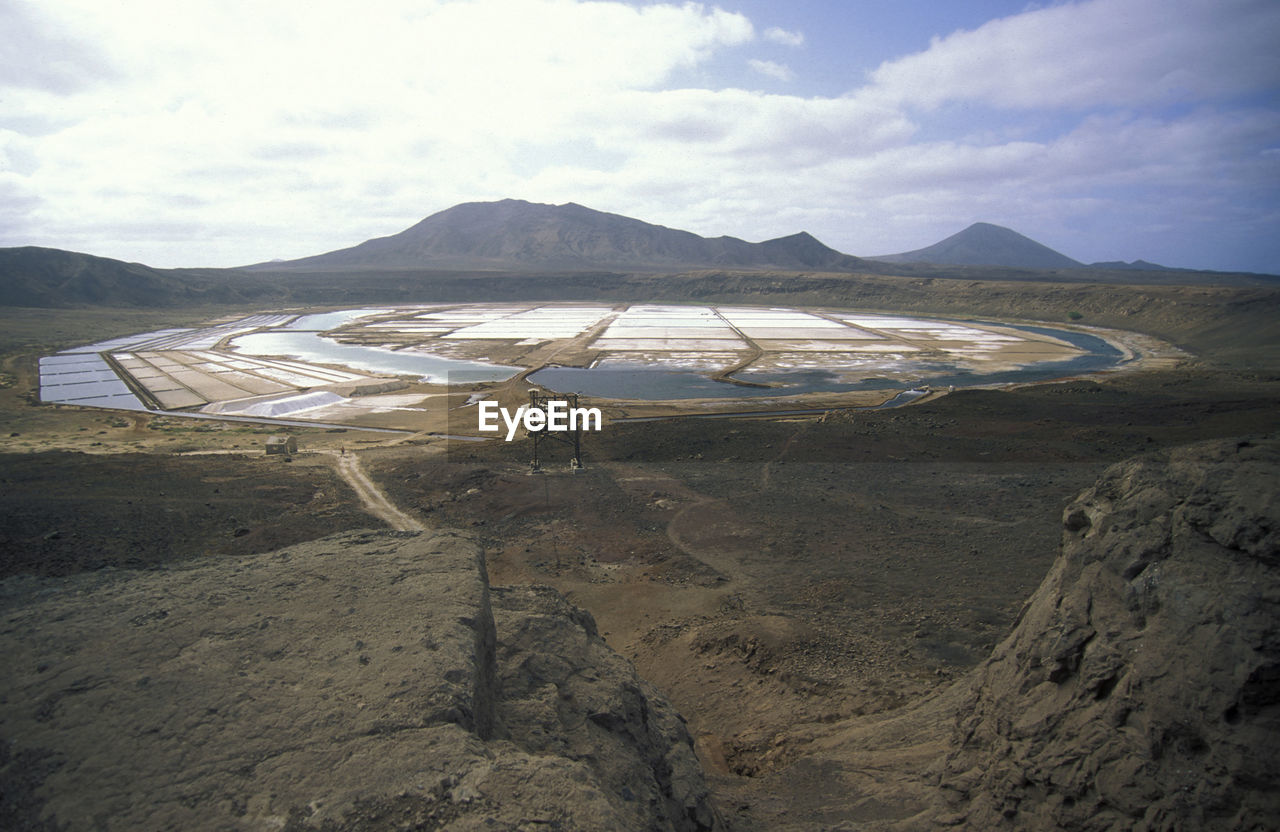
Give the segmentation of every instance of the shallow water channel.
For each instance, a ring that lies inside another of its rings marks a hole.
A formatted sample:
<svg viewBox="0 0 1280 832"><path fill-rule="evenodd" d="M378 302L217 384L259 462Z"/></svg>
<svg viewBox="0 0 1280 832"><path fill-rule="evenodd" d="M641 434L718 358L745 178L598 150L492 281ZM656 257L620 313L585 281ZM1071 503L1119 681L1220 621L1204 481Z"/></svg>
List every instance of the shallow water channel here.
<svg viewBox="0 0 1280 832"><path fill-rule="evenodd" d="M426 383L462 384L504 380L520 372L522 368L481 362L447 358L418 352L400 351L338 342L321 336L320 332L289 329L249 334L234 339L232 346L238 352L256 356L287 356L298 360L320 364L338 364L358 371L418 376Z"/></svg>

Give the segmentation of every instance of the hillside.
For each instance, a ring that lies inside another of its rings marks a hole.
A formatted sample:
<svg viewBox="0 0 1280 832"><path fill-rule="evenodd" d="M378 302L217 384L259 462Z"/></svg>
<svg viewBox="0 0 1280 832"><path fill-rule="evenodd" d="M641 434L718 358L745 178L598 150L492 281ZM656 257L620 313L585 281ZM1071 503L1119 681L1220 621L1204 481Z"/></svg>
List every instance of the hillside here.
<svg viewBox="0 0 1280 832"><path fill-rule="evenodd" d="M862 260L833 250L804 232L755 244L729 236L711 238L573 204L551 205L509 199L496 202L463 203L432 215L398 234L372 239L355 246L292 261L264 263L248 267L255 270L415 269L420 268L483 270L530 269L538 271L600 269L653 270L706 267L806 269L848 271L866 268Z"/></svg>
<svg viewBox="0 0 1280 832"><path fill-rule="evenodd" d="M137 263L131 263L75 252L32 246L0 249L0 306L39 308L59 308L93 306L128 307L169 307L248 302L260 293L251 284L228 280L225 274L184 270L159 270Z"/></svg>
<svg viewBox="0 0 1280 832"><path fill-rule="evenodd" d="M769 804L777 818L767 829L855 828L897 832L921 830L1236 830L1273 828L1280 801L1272 785L1280 774L1275 748L1280 739L1276 682L1280 652L1277 475L1280 471L1280 446L1273 439L1215 440L1134 458L1111 467L1062 511L1059 553L1003 640L975 668L906 707L830 723L797 724L791 739L802 761L750 780L735 798ZM941 630L936 607L903 642L920 644ZM815 818L846 820L846 827L822 826Z"/></svg>
<svg viewBox="0 0 1280 832"><path fill-rule="evenodd" d="M1232 440L1201 444L1116 464L1064 511L1062 552L1021 614L1019 624L968 681L954 727L952 752L934 769L952 824L964 829L1262 829L1275 821L1280 802L1272 786L1280 772L1275 750L1280 737L1276 681L1280 676L1280 622L1277 618L1280 501L1275 487L1280 461L1275 440Z"/></svg>
<svg viewBox="0 0 1280 832"><path fill-rule="evenodd" d="M912 251L870 258L878 261L897 263L926 263L946 265L996 266L1015 268L1050 269L1081 268L1083 264L1008 228L979 221L958 233L930 246Z"/></svg>

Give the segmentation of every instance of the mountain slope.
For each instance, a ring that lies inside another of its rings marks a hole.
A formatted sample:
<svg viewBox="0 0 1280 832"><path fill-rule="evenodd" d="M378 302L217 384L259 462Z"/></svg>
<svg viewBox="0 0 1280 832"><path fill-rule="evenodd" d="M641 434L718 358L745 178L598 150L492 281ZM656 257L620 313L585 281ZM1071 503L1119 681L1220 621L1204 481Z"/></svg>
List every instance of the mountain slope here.
<svg viewBox="0 0 1280 832"><path fill-rule="evenodd" d="M619 215L597 211L576 204L550 205L511 200L465 203L430 216L398 234L372 239L353 247L291 261L259 264L248 268L259 270L399 269L416 268L564 270L614 269L618 268L652 270L676 267L819 268L830 270L856 270L864 265L861 260L828 248L806 232L756 244L728 236L711 239Z"/></svg>
<svg viewBox="0 0 1280 832"><path fill-rule="evenodd" d="M57 308L91 306L126 307L165 307L206 303L232 303L244 301L254 294L252 287L234 285L224 277L183 270L159 270L144 265L56 249L29 246L0 249L0 306L40 308Z"/></svg>
<svg viewBox="0 0 1280 832"><path fill-rule="evenodd" d="M926 263L944 265L971 265L1042 269L1081 268L1083 264L1008 228L988 223L979 222L931 246L908 252L881 256L870 259L899 263Z"/></svg>

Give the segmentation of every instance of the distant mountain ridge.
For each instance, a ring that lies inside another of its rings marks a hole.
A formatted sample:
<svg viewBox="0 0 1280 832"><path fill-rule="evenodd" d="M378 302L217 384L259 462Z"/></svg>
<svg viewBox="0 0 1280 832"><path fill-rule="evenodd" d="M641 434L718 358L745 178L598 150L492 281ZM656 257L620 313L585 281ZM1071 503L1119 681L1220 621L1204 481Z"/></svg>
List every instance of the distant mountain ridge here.
<svg viewBox="0 0 1280 832"><path fill-rule="evenodd" d="M371 239L354 246L294 260L275 260L243 267L253 271L309 271L427 269L551 271L651 271L717 268L884 272L884 264L914 264L1062 270L1087 268L1160 271L1169 269L1143 260L1084 264L1008 228L980 221L938 243L913 251L863 258L838 252L804 231L754 244L732 236L708 237L574 204L551 205L506 198L500 201L463 203L431 215L397 234Z"/></svg>
<svg viewBox="0 0 1280 832"><path fill-rule="evenodd" d="M869 258L875 260L894 263L926 263L938 265L994 266L1002 267L1044 269L1082 268L1086 265L1010 229L985 222L977 222L965 229L935 244L912 251Z"/></svg>
<svg viewBox="0 0 1280 832"><path fill-rule="evenodd" d="M574 204L550 205L511 200L465 203L431 215L402 232L343 249L291 261L276 260L238 268L161 269L77 252L31 246L0 248L0 307L60 308L102 306L147 308L202 305L391 303L419 299L426 284L458 301L492 300L517 294L529 297L613 296L622 281L653 281L644 296L697 299L713 289L690 290L688 281L706 280L723 292L725 273L757 273L745 280L770 281L768 292L792 291L808 273L980 280L1272 286L1280 284L1280 276L1213 272L1163 267L1143 260L1082 264L1009 229L980 222L930 247L894 255L863 259L842 253L803 232L755 243L728 236L709 238ZM680 276L680 289L660 285L665 276Z"/></svg>
<svg viewBox="0 0 1280 832"><path fill-rule="evenodd" d="M1116 270L1161 271L1178 271L1185 272L1196 271L1192 269L1165 266L1139 259L1130 262L1120 261L1102 261L1090 263L1089 268Z"/></svg>
<svg viewBox="0 0 1280 832"><path fill-rule="evenodd" d="M82 306L164 307L187 306L208 303L242 303L254 297L254 287L233 284L209 270L160 270L138 263L129 263L82 253L33 246L0 248L0 307L56 308Z"/></svg>
<svg viewBox="0 0 1280 832"><path fill-rule="evenodd" d="M254 270L299 270L441 268L551 270L616 269L651 270L710 267L804 269L851 271L866 269L865 261L829 248L805 231L755 244L729 236L711 238L569 203L554 206L506 198L500 201L463 203L432 215L396 235L372 239L352 247L290 261L262 263L247 267Z"/></svg>

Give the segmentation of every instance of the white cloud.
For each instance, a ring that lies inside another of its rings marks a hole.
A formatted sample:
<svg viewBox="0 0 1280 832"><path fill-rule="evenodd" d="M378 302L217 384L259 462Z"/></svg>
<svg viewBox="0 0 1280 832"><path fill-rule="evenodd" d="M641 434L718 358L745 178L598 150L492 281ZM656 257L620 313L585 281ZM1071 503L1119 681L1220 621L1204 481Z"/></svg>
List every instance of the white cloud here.
<svg viewBox="0 0 1280 832"><path fill-rule="evenodd" d="M871 101L855 98L802 98L797 96L767 94L737 89L719 90L684 89L656 91L631 91L582 114L587 122L597 125L594 135L603 146L619 148L629 157L657 155L679 160L676 164L702 165L712 155L721 164L742 164L746 170L781 172L834 157L858 155L897 145L911 137L915 126L900 112Z"/></svg>
<svg viewBox="0 0 1280 832"><path fill-rule="evenodd" d="M763 32L763 36L766 40L792 47L799 47L804 45L805 39L803 32L785 30L778 27L770 27Z"/></svg>
<svg viewBox="0 0 1280 832"><path fill-rule="evenodd" d="M33 235L82 241L81 246L120 252L127 246L101 236L114 218L133 216L191 220L216 230L258 216L261 236L279 240L264 256L307 254L320 236L332 242L336 225L358 235L371 227L365 217L416 216L448 199L491 195L519 148L583 131L582 114L626 91L655 89L675 72L755 37L746 17L693 4L634 6L609 2L579 3L568 0L486 0L482 2L385 2L373 6L304 2L243 3L63 0L42 4L42 31L62 34L30 38L37 47L55 40L73 54L77 48L111 71L95 86L50 75L37 54L19 55L0 101L0 123L41 131L34 164L11 185L41 196L42 205L0 232L6 243ZM340 204L350 217L337 223L325 205Z"/></svg>
<svg viewBox="0 0 1280 832"><path fill-rule="evenodd" d="M1232 97L1275 92L1280 76L1272 45L1280 40L1280 4L1239 0L1099 0L1050 6L935 39L927 50L887 62L845 96L767 94L716 84L709 67L731 65L802 85L804 61L818 48L797 32L755 28L747 17L707 5L537 0L392 0L362 7L335 2L195 0L180 4L150 0L30 0L5 11L24 34L0 66L0 245L48 244L161 265L227 265L310 254L401 230L428 213L465 201L511 197L583 204L705 234L763 239L804 229L845 252L872 255L922 246L980 219L1007 224L1085 259L1084 242L1141 226L1147 243L1210 232L1220 222L1252 227L1275 212L1280 171L1275 107L1242 108ZM805 47L784 64L761 57L776 44ZM1142 249L1100 255L1159 258L1158 250ZM40 62L40 50L56 47L58 63Z"/></svg>
<svg viewBox="0 0 1280 832"><path fill-rule="evenodd" d="M772 61L756 59L749 59L748 64L753 70L763 75L784 81L788 81L793 80L795 76L793 71L785 65Z"/></svg>
<svg viewBox="0 0 1280 832"><path fill-rule="evenodd" d="M934 107L949 101L978 101L1001 107L1090 109L1101 105L1134 106L1239 94L1280 84L1280 63L1274 59L1276 39L1280 32L1280 5L1268 0L1093 0L1041 9L989 22L973 31L961 31L932 41L929 50L883 63L873 74L874 92L909 106Z"/></svg>
<svg viewBox="0 0 1280 832"><path fill-rule="evenodd" d="M80 42L59 32L36 6L13 3L0 4L0 32L4 32L6 46L0 53L0 87L34 88L64 94L92 85L112 71L100 52L93 44Z"/></svg>

